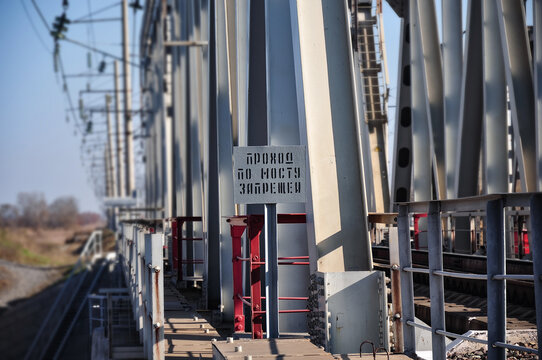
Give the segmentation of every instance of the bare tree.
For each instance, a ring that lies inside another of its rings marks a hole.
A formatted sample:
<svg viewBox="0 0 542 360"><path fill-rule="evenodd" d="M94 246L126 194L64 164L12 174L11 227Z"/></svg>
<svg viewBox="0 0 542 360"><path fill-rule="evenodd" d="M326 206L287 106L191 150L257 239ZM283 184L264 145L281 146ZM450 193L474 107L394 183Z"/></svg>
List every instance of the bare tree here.
<svg viewBox="0 0 542 360"><path fill-rule="evenodd" d="M17 196L17 203L20 215L19 219L19 223L21 226L25 226L37 228L42 227L46 224L48 216L48 210L46 201L43 193L33 192L35 193L19 193Z"/></svg>
<svg viewBox="0 0 542 360"><path fill-rule="evenodd" d="M77 202L75 198L71 196L67 196L63 197L59 197L50 204L48 209L49 217L48 225L52 227L70 227L76 225L78 221L78 216L79 214Z"/></svg>
<svg viewBox="0 0 542 360"><path fill-rule="evenodd" d="M0 227L4 227L13 226L17 225L17 223L19 216L19 212L16 206L15 206L11 204L1 204L0 207Z"/></svg>

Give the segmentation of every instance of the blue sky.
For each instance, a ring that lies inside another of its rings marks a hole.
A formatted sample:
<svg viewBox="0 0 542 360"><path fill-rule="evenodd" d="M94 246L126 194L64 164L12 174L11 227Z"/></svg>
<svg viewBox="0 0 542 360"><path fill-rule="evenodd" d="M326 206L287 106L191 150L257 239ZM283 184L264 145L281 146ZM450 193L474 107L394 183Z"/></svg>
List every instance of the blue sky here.
<svg viewBox="0 0 542 360"><path fill-rule="evenodd" d="M81 210L99 211L99 203L96 197L87 172L83 166L80 155L81 133L74 134L75 128L72 117L67 124L65 109L69 106L63 93L60 77L53 71L53 41L36 12L30 0L0 1L0 42L2 46L0 59L0 203L14 203L18 192L38 191L44 193L49 202L60 196L71 195L77 198ZM86 24L73 24L69 26L68 37L87 43L94 41L100 49L120 55L120 22L95 23L92 33ZM67 74L87 72L87 51L71 44L61 43L61 53ZM90 5L93 11L118 2L109 0L90 0L86 1L71 1L67 14L71 20L88 14ZM62 0L36 0L49 24L62 12ZM77 107L78 91L86 87L86 79L69 80L69 88ZM92 89L112 89L111 79L101 77L91 83ZM103 105L104 94L85 96L85 104ZM99 18L120 17L120 5L94 17ZM93 54L92 65L95 70L104 56ZM24 3L32 21L44 44L40 40L24 11ZM103 116L93 116L96 123L103 121ZM96 130L104 129L103 125L95 124ZM108 66L105 72L112 73L112 66Z"/></svg>

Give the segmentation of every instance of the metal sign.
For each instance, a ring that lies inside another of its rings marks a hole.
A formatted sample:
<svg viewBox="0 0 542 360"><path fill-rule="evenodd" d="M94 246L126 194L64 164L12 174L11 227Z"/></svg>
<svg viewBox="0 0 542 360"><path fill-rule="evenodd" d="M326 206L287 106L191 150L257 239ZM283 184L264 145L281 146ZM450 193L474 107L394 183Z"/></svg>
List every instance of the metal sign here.
<svg viewBox="0 0 542 360"><path fill-rule="evenodd" d="M234 202L238 204L260 204L283 203L302 203L306 201L306 176L306 150L304 146L251 146L249 147L234 147L233 155L234 159Z"/></svg>

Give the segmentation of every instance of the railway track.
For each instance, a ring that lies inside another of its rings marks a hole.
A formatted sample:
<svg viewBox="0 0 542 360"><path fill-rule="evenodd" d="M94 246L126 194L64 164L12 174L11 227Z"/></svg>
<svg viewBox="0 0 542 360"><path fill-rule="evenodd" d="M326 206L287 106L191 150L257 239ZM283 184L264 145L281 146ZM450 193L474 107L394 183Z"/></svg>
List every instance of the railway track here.
<svg viewBox="0 0 542 360"><path fill-rule="evenodd" d="M487 330L487 314L486 281L450 278L445 278L445 298L446 324L448 330L457 333L464 333L469 330ZM532 282L507 280L507 329L522 329L536 327L535 310L534 286ZM486 260L485 256L444 253L443 258L444 269L448 271L457 271L481 274L486 274ZM413 274L416 316L426 323L430 323L430 300L427 274ZM528 274L533 272L532 261L507 259L507 274ZM389 274L389 251L387 247L379 246L373 246L373 259L376 267L385 270ZM413 266L428 268L428 252L423 250L412 250L412 258Z"/></svg>

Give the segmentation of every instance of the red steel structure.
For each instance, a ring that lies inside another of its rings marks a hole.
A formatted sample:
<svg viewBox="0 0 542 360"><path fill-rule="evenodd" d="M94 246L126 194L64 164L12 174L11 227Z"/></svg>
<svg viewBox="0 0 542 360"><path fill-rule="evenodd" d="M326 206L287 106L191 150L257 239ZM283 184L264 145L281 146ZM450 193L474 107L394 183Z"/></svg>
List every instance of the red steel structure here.
<svg viewBox="0 0 542 360"><path fill-rule="evenodd" d="M261 293L262 266L265 265L265 260L261 258L260 247L260 235L264 225L264 215L250 215L246 216L237 216L228 218L232 239L232 250L234 299L234 326L235 332L245 332L245 325L244 304L251 308L251 321L252 339L263 339L263 322L265 311L262 307L262 300L266 300ZM277 214L277 224L299 224L306 223L306 214ZM279 265L309 265L309 256L290 256L288 257L278 257ZM249 262L250 296L243 296L243 267L245 262ZM242 237L246 228L247 230L250 258L242 258ZM295 309L291 310L280 310L279 313L292 313L309 312L309 309ZM279 297L279 300L298 300L307 301L309 297Z"/></svg>
<svg viewBox="0 0 542 360"><path fill-rule="evenodd" d="M188 222L202 222L202 216L186 216L184 217L176 217L171 219L172 237L172 247L173 269L177 269L177 281L184 281L183 266L185 264L191 265L198 264L204 264L204 259L183 259L183 250L182 241L202 241L203 237L183 237L183 226Z"/></svg>

